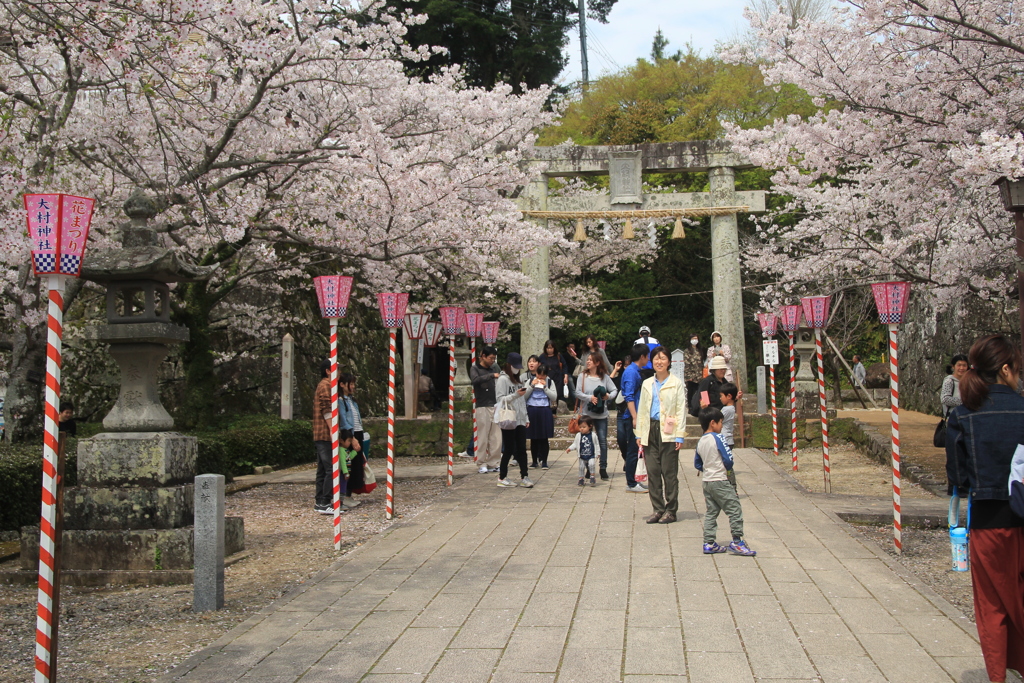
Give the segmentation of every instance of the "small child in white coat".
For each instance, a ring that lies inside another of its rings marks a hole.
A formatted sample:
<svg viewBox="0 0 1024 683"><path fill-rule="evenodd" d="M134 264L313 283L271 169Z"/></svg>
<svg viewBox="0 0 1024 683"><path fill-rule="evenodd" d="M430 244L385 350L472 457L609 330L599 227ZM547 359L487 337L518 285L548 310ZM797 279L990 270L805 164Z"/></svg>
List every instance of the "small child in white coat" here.
<svg viewBox="0 0 1024 683"><path fill-rule="evenodd" d="M576 435L573 444L568 447L566 452L577 451L579 456L579 476L578 485L583 486L588 476L591 486L596 486L596 479L595 458L599 451L599 444L593 431L593 421L588 415L582 415L578 421L579 431Z"/></svg>

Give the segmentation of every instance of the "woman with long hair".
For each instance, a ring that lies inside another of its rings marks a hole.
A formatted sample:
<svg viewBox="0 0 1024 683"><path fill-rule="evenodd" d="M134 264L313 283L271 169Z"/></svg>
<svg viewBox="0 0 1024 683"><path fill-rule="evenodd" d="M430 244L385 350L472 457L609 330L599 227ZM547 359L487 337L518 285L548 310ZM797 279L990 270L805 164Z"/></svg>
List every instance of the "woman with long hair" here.
<svg viewBox="0 0 1024 683"><path fill-rule="evenodd" d="M565 357L557 349L552 340L546 340L543 350L539 357L540 362L546 367L548 376L553 382L558 393L558 399L566 401L568 407L570 403L570 398L568 392L568 382L571 369ZM557 412L557 400L552 412Z"/></svg>
<svg viewBox="0 0 1024 683"><path fill-rule="evenodd" d="M526 429L526 437L529 441L532 460L531 466L535 468L539 466L544 470L548 470L549 440L554 437L554 419L551 409L551 403L557 400L557 392L552 381L547 375L547 370L535 354L527 360L528 373L524 381L527 386L526 403L529 425Z"/></svg>
<svg viewBox="0 0 1024 683"><path fill-rule="evenodd" d="M609 408L618 391L609 371L602 353L592 352L587 355L585 371L578 377L575 390L575 396L580 401L581 412L591 418L593 430L597 436L600 450L599 469L601 480L608 480L607 467L607 439Z"/></svg>
<svg viewBox="0 0 1024 683"><path fill-rule="evenodd" d="M515 423L511 425L501 424L502 440L502 455L499 468L499 487L513 487L517 485L508 477L508 468L511 458L515 458L520 470L521 479L520 486L530 488L534 485L528 475L526 448L526 430L529 425L529 421L525 399L528 389L520 380L520 372L522 368L522 358L520 354L513 352L508 354L500 376L495 383L496 406L495 411L495 422L499 422L499 417L502 409L511 409L515 414Z"/></svg>
<svg viewBox="0 0 1024 683"><path fill-rule="evenodd" d="M1024 399L1017 392L1021 363L1019 352L1002 335L988 335L977 340L968 353L969 368L960 381L961 405L950 411L947 423L947 474L949 481L969 503L969 548L976 620L980 642L990 682L1005 682L1007 668L1024 672L1024 519L1014 514L1009 503L1009 481L1012 458L1019 444L1024 444Z"/></svg>

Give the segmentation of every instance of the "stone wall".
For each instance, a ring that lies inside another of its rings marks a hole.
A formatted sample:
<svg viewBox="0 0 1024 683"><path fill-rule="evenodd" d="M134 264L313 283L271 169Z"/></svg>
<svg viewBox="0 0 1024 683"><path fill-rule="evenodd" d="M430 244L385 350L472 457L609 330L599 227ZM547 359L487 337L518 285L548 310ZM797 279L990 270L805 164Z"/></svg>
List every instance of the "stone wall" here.
<svg viewBox="0 0 1024 683"><path fill-rule="evenodd" d="M986 334L999 333L1007 334L1015 344L1019 342L1019 332L1016 302L1005 299L999 302L987 303L973 299L969 305L957 306L937 314L922 296L912 297L907 322L900 329L900 389L901 407L936 415L940 414L939 391L952 355L967 352L975 339Z"/></svg>
<svg viewBox="0 0 1024 683"><path fill-rule="evenodd" d="M447 456L448 429L447 412L442 412L416 420L395 419L395 456ZM364 427L371 437L371 457L386 457L386 418L364 419ZM456 412L454 434L455 454L464 450L472 434L472 416L466 412Z"/></svg>

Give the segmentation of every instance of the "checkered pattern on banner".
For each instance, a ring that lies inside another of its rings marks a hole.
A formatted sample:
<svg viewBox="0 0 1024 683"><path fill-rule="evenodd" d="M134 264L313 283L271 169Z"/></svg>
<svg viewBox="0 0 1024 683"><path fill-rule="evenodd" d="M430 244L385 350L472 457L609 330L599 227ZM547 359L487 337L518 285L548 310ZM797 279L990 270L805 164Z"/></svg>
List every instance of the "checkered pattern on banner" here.
<svg viewBox="0 0 1024 683"><path fill-rule="evenodd" d="M35 273L38 275L43 274L54 274L57 272L56 265L56 255L51 253L33 253Z"/></svg>
<svg viewBox="0 0 1024 683"><path fill-rule="evenodd" d="M409 297L408 293L378 293L378 305L384 327L391 329L395 329L403 327Z"/></svg>
<svg viewBox="0 0 1024 683"><path fill-rule="evenodd" d="M347 311L347 307L330 306L322 307L322 317L327 318L345 318Z"/></svg>
<svg viewBox="0 0 1024 683"><path fill-rule="evenodd" d="M60 273L66 275L78 276L81 266L81 260L79 256L75 254L62 254L60 258Z"/></svg>
<svg viewBox="0 0 1024 683"><path fill-rule="evenodd" d="M800 326L802 311L801 305L785 305L780 308L779 321L784 331L789 332L796 332Z"/></svg>

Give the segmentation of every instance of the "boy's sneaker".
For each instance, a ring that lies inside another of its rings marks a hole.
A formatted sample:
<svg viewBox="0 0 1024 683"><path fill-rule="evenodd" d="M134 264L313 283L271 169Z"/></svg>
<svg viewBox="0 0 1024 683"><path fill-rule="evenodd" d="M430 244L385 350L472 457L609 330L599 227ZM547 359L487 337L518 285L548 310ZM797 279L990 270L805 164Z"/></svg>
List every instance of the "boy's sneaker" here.
<svg viewBox="0 0 1024 683"><path fill-rule="evenodd" d="M592 475L590 478L590 485L592 486L596 486L596 477Z"/></svg>
<svg viewBox="0 0 1024 683"><path fill-rule="evenodd" d="M501 479L497 484L498 487L514 487L517 485L510 479L506 477L505 479Z"/></svg>
<svg viewBox="0 0 1024 683"><path fill-rule="evenodd" d="M490 471L488 467L486 466L482 466L478 469L478 473L486 473Z"/></svg>
<svg viewBox="0 0 1024 683"><path fill-rule="evenodd" d="M585 485L585 480L582 476L578 481L578 486L582 486L581 487Z"/></svg>
<svg viewBox="0 0 1024 683"><path fill-rule="evenodd" d="M748 547L744 540L740 539L741 540L733 540L728 547L728 551L734 554L744 556L755 556L757 553Z"/></svg>
<svg viewBox="0 0 1024 683"><path fill-rule="evenodd" d="M529 488L533 488L534 484L529 477L525 477L521 480L520 485L522 487Z"/></svg>
<svg viewBox="0 0 1024 683"><path fill-rule="evenodd" d="M463 452L457 453L458 457L465 458L475 458L466 451L461 451Z"/></svg>
<svg viewBox="0 0 1024 683"><path fill-rule="evenodd" d="M548 470L549 468L548 464L549 463L545 462L541 464L541 469L544 470Z"/></svg>
<svg viewBox="0 0 1024 683"><path fill-rule="evenodd" d="M638 483L637 483L630 487L627 487L627 491L635 493L648 493L648 490L642 486Z"/></svg>
<svg viewBox="0 0 1024 683"><path fill-rule="evenodd" d="M329 506L327 506L320 504L315 504L313 509L315 513L324 513L324 509L329 509Z"/></svg>
<svg viewBox="0 0 1024 683"><path fill-rule="evenodd" d="M712 554L723 553L729 550L725 547L720 545L716 542L712 543L704 543L703 548L703 554Z"/></svg>
<svg viewBox="0 0 1024 683"><path fill-rule="evenodd" d="M341 503L344 508L352 509L361 505L361 501L357 500L350 496L347 496L342 499Z"/></svg>

